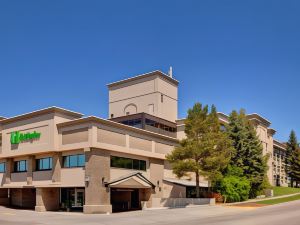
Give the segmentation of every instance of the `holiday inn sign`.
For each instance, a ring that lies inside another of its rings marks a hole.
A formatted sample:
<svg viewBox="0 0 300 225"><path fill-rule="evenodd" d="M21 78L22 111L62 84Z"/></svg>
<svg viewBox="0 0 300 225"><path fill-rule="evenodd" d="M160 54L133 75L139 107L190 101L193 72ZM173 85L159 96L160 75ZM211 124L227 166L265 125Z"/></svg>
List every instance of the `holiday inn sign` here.
<svg viewBox="0 0 300 225"><path fill-rule="evenodd" d="M20 142L29 141L36 139L39 139L41 135L41 133L35 131L30 133L31 132L23 133L22 133L18 131L14 132L12 132L10 138L10 139L11 144L19 144Z"/></svg>

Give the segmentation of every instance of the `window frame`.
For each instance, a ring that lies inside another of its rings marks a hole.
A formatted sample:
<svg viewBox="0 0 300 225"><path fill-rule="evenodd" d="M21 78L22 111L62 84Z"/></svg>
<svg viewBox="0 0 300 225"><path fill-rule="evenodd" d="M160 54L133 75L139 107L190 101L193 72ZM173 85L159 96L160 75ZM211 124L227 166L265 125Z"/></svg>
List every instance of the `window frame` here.
<svg viewBox="0 0 300 225"><path fill-rule="evenodd" d="M53 169L53 157L44 157L46 158L42 158L36 159L36 171L49 171ZM42 166L43 165L43 161L48 159L49 161L49 168L43 169L45 168L40 168L39 162L42 162Z"/></svg>
<svg viewBox="0 0 300 225"><path fill-rule="evenodd" d="M0 173L6 173L6 163L5 162L1 162L0 165ZM1 165L3 165L3 172L1 169Z"/></svg>
<svg viewBox="0 0 300 225"><path fill-rule="evenodd" d="M116 156L111 156L110 159L110 167L114 168L123 169L138 170L143 171L147 171L147 164L146 160L143 160L131 158ZM131 165L129 169L126 164L128 164L124 162L124 166L125 164L126 166L121 167L123 166L122 165L118 166L116 163L116 162L117 161L113 162L114 159L119 160L128 160L132 161L130 163ZM138 164L138 169L133 167L135 166L137 162Z"/></svg>
<svg viewBox="0 0 300 225"><path fill-rule="evenodd" d="M14 173L18 173L27 172L27 160L21 160L17 161L14 161ZM20 170L21 166L20 168L21 165L21 162L25 162L25 170Z"/></svg>
<svg viewBox="0 0 300 225"><path fill-rule="evenodd" d="M63 168L84 168L85 166L85 158L85 154L76 154L72 155L69 155L63 156ZM76 165L72 165L71 162L71 157L76 157ZM83 165L79 164L80 160L80 156L83 156L84 158L83 158L84 160ZM68 159L67 164L68 162L68 166L65 165L66 159Z"/></svg>

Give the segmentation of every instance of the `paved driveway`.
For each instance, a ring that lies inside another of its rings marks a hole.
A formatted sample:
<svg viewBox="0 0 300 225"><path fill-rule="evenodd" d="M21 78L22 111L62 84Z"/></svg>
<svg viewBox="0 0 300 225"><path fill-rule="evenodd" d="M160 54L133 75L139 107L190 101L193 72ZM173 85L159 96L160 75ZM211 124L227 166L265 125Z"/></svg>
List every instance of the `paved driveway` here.
<svg viewBox="0 0 300 225"><path fill-rule="evenodd" d="M212 206L203 206L179 209L159 210L155 210L128 212L109 215L86 215L79 213L67 213L51 212L39 213L32 211L8 209L0 206L0 225L74 225L81 224L88 225L92 224L103 225L184 225L203 225L264 225L282 225L286 224L291 225L299 225L300 217L300 201L296 201L289 203L273 206L258 208L232 207Z"/></svg>

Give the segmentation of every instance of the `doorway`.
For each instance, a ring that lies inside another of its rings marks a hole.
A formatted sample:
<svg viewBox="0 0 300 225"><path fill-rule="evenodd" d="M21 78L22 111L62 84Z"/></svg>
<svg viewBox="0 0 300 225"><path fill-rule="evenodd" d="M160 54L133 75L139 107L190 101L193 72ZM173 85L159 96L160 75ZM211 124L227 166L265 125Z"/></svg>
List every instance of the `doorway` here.
<svg viewBox="0 0 300 225"><path fill-rule="evenodd" d="M81 211L83 210L83 206L85 202L85 189L83 188L61 188L60 201L61 208L66 210L69 211Z"/></svg>
<svg viewBox="0 0 300 225"><path fill-rule="evenodd" d="M120 212L134 210L139 210L141 209L139 193L139 189L135 189L117 188L111 188L111 199L112 211L115 212Z"/></svg>

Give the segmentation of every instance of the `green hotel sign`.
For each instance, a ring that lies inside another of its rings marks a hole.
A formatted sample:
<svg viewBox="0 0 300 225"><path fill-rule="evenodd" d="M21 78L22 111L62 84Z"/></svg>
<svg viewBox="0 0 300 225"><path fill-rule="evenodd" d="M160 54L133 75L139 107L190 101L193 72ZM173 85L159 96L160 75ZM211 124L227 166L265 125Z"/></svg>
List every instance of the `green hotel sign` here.
<svg viewBox="0 0 300 225"><path fill-rule="evenodd" d="M35 139L39 139L41 135L41 133L35 131L33 132L22 133L18 131L14 132L12 132L11 135L10 140L11 144L19 144L21 142L30 141Z"/></svg>

